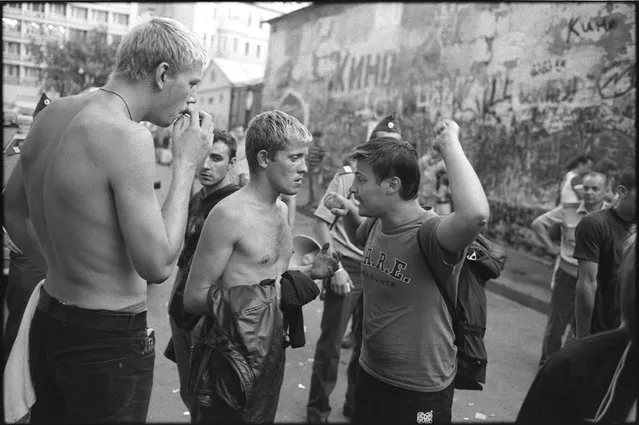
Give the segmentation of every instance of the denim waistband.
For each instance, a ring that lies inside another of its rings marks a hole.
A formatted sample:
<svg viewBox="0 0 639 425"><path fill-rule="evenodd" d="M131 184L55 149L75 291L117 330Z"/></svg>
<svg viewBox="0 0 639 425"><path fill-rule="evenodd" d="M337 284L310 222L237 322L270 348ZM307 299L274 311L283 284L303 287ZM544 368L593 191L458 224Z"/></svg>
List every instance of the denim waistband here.
<svg viewBox="0 0 639 425"><path fill-rule="evenodd" d="M119 312L108 310L101 310L87 309L64 304L52 297L42 288L37 308L41 311L49 315L53 319L80 327L90 329L112 331L123 331L145 329L147 324L146 317L146 311L138 313L133 313Z"/></svg>

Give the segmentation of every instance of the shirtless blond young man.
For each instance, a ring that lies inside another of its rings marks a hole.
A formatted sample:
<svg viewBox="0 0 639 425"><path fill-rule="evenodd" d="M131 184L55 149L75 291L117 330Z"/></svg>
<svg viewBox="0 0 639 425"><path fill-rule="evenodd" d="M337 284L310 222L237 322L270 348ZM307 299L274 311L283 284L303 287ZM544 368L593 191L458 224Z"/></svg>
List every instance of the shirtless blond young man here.
<svg viewBox="0 0 639 425"><path fill-rule="evenodd" d="M185 309L193 314L210 315L208 304L208 294L212 287L230 288L242 285L254 285L266 279L276 279L277 287L280 275L286 271L293 251L292 230L287 219L288 213L285 203L278 198L280 194L294 195L299 191L307 168L305 160L312 137L308 130L295 118L280 111L268 111L254 117L250 123L246 136L246 154L251 178L247 185L218 203L211 211L205 222L195 253L187 281L184 297ZM245 410L250 417L252 411L264 412L264 416L251 420L269 422L274 420L283 378L285 355L282 347L279 364L269 381L269 394L255 394ZM319 254L307 274L315 280L331 276L338 264L328 264L323 268L317 266L326 255ZM210 412L212 417L220 421L225 412ZM245 420L245 414L241 419L236 416L229 416L234 420ZM206 412L202 412L201 420L206 422Z"/></svg>
<svg viewBox="0 0 639 425"><path fill-rule="evenodd" d="M25 142L20 164L12 175L7 188L7 228L12 238L27 255L44 258L48 268L38 307L32 322L30 339L31 363L37 400L31 413L31 422L85 423L113 421L142 422L146 420L152 385L155 353L153 332L146 330L147 282L160 283L170 276L179 254L185 229L190 190L197 166L207 155L213 140L213 118L193 107L194 88L200 81L208 59L204 48L193 33L177 21L155 18L136 26L123 39L118 49L115 68L108 83L100 90L88 94L62 98L53 102L37 117ZM160 207L153 187L156 167L152 135L139 121L148 121L164 128L175 122L172 136L173 176L165 203Z"/></svg>

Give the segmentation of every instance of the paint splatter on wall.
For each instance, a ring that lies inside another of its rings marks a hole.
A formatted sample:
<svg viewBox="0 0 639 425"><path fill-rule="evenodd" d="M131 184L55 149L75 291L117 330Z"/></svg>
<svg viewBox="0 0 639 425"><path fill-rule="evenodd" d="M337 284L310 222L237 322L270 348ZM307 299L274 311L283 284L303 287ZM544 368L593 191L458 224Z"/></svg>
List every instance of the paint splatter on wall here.
<svg viewBox="0 0 639 425"><path fill-rule="evenodd" d="M369 124L392 112L399 115L405 139L417 143L420 153L430 146L429 132L438 117L451 117L460 122L462 143L490 198L500 205L515 205L522 208L554 207L563 165L576 155L590 153L605 168L622 168L633 155L636 143L636 75L634 3L455 4L383 3L376 4L318 5L273 23L265 81L263 109L277 108L293 91L306 109L308 127L321 130L336 164L343 154L367 139Z"/></svg>

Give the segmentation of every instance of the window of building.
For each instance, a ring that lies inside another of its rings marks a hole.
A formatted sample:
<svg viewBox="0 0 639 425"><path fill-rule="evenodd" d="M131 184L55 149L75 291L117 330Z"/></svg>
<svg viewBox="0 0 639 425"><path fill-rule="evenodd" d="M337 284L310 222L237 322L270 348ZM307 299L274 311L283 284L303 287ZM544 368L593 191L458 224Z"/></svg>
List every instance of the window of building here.
<svg viewBox="0 0 639 425"><path fill-rule="evenodd" d="M248 56L249 54L250 47L249 47L250 45L247 41L245 44L245 56Z"/></svg>
<svg viewBox="0 0 639 425"><path fill-rule="evenodd" d="M220 36L219 40L220 46L221 47L219 47L221 51L225 51L226 49L226 36Z"/></svg>
<svg viewBox="0 0 639 425"><path fill-rule="evenodd" d="M26 57L33 57L33 53L34 53L31 45L29 44L25 44L23 45L22 46L23 51Z"/></svg>
<svg viewBox="0 0 639 425"><path fill-rule="evenodd" d="M250 27L252 22L252 16L249 12L247 26Z"/></svg>
<svg viewBox="0 0 639 425"><path fill-rule="evenodd" d="M26 3L27 7L27 10L33 13L44 13L44 3L34 2L29 2L31 3Z"/></svg>
<svg viewBox="0 0 639 425"><path fill-rule="evenodd" d="M113 21L116 25L127 26L129 25L129 15L127 14L114 12L113 15Z"/></svg>
<svg viewBox="0 0 639 425"><path fill-rule="evenodd" d="M259 58L261 53L261 45L258 44L256 50L256 57Z"/></svg>
<svg viewBox="0 0 639 425"><path fill-rule="evenodd" d="M83 30L75 29L71 28L73 29L69 29L69 37L73 39L81 40L86 41L88 33L88 31L87 30Z"/></svg>
<svg viewBox="0 0 639 425"><path fill-rule="evenodd" d="M71 10L73 20L74 19L84 21L88 21L88 9L83 7L77 7L73 6Z"/></svg>
<svg viewBox="0 0 639 425"><path fill-rule="evenodd" d="M50 9L52 14L60 16L66 16L67 10L67 4L65 3L60 2L60 3L56 2L54 3L49 3Z"/></svg>
<svg viewBox="0 0 639 425"><path fill-rule="evenodd" d="M25 79L34 80L38 78L39 74L39 69L34 67L24 67L24 77Z"/></svg>
<svg viewBox="0 0 639 425"><path fill-rule="evenodd" d="M4 42L3 45L3 53L11 55L19 56L21 47L20 43L14 42Z"/></svg>
<svg viewBox="0 0 639 425"><path fill-rule="evenodd" d="M210 81L213 82L216 80L216 74L214 70L211 70L210 75Z"/></svg>
<svg viewBox="0 0 639 425"><path fill-rule="evenodd" d="M93 21L97 22L106 23L108 22L108 13L107 11L97 10L93 10L92 13Z"/></svg>
<svg viewBox="0 0 639 425"><path fill-rule="evenodd" d="M13 77L19 77L20 73L20 67L17 65L6 65L6 64L3 66L4 70L4 76Z"/></svg>
<svg viewBox="0 0 639 425"><path fill-rule="evenodd" d="M237 51L238 45L238 39L234 37L233 46L233 50L236 54Z"/></svg>
<svg viewBox="0 0 639 425"><path fill-rule="evenodd" d="M224 102L224 94L220 94L219 97L219 102L222 103Z"/></svg>
<svg viewBox="0 0 639 425"><path fill-rule="evenodd" d="M22 3L11 2L6 4L6 7L12 9L16 9L21 10L22 8Z"/></svg>
<svg viewBox="0 0 639 425"><path fill-rule="evenodd" d="M208 103L211 104L215 103L214 102L214 98L212 97L211 97L208 99Z"/></svg>

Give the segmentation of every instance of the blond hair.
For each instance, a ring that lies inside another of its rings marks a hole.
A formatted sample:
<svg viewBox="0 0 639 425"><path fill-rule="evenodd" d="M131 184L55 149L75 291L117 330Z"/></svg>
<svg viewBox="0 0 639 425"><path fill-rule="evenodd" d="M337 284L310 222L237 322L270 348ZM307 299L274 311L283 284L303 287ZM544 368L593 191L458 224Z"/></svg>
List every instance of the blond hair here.
<svg viewBox="0 0 639 425"><path fill-rule="evenodd" d="M114 75L124 76L133 81L139 81L154 71L160 63L165 62L169 65L169 73L173 75L193 68L197 65L206 66L208 62L208 56L205 48L200 42L198 37L184 25L172 19L160 17L156 17L137 25L126 34L118 47Z"/></svg>

